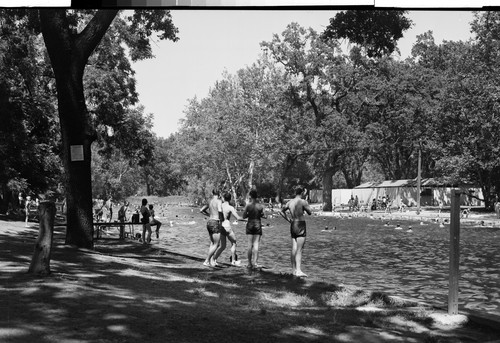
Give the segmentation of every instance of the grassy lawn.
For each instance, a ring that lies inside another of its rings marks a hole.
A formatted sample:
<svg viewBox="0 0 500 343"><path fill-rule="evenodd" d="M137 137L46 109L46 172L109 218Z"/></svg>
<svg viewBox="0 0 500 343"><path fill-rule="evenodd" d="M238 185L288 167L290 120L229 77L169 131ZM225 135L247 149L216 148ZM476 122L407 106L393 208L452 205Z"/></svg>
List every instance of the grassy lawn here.
<svg viewBox="0 0 500 343"><path fill-rule="evenodd" d="M250 271L243 267L208 268L203 266L200 259L162 251L152 246L144 246L133 240L123 242L113 239L99 241L94 251L80 250L63 245L64 233L60 227L56 229L51 265L52 274L44 278L26 274L38 232L37 225L24 229L24 223L0 221L0 342L486 342L499 338L499 333L466 320L463 316L452 318L429 307L392 297L388 294L363 291L362 285L345 286L330 284L312 278L304 279L269 271ZM446 319L454 319L446 324Z"/></svg>

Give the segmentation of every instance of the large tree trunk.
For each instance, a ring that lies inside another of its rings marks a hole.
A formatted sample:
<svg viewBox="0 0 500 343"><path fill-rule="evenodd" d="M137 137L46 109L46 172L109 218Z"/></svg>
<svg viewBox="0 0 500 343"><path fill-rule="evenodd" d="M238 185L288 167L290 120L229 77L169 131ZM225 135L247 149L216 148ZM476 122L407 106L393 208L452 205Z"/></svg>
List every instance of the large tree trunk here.
<svg viewBox="0 0 500 343"><path fill-rule="evenodd" d="M93 248L91 169L91 144L95 137L94 130L90 122L85 102L83 86L83 74L88 58L100 41L116 15L118 10L102 10L97 13L82 32L78 34L71 29L66 14L66 10L60 9L44 10L39 11L42 32L55 76L58 95L58 109L61 127L63 150L63 163L66 173L67 213L67 221L66 244L73 244L79 247Z"/></svg>
<svg viewBox="0 0 500 343"><path fill-rule="evenodd" d="M277 191L276 202L281 203L282 199L283 199L284 187L284 181L286 176L289 171L293 166L297 160L297 156L293 156L289 154L287 154L282 166L280 175L279 176L279 182Z"/></svg>
<svg viewBox="0 0 500 343"><path fill-rule="evenodd" d="M232 196L234 201L235 201L235 206L237 209L238 204L236 188L234 182L233 184L233 179L227 161L225 163L226 167L226 171Z"/></svg>
<svg viewBox="0 0 500 343"><path fill-rule="evenodd" d="M332 179L336 171L334 168L327 168L323 173L323 178L322 182L323 186L323 211L332 211L332 195L333 181Z"/></svg>
<svg viewBox="0 0 500 343"><path fill-rule="evenodd" d="M39 233L37 241L35 245L34 253L31 262L28 272L37 275L46 275L50 274L50 263L53 234L54 222L56 210L55 202L44 201L40 203L38 210L39 214Z"/></svg>
<svg viewBox="0 0 500 343"><path fill-rule="evenodd" d="M253 177L255 165L255 161L254 160L252 156L249 165L248 171L247 188L248 191L246 196L245 201L247 204L249 201L249 197L248 192L254 188L253 181Z"/></svg>
<svg viewBox="0 0 500 343"><path fill-rule="evenodd" d="M83 86L78 85L78 76L74 70L72 76L65 80L63 86L58 86L59 111L60 115L63 149L63 161L66 172L67 214L66 244L73 244L79 247L93 248L92 203L91 170L91 145L93 136L87 122L87 111L84 100ZM84 153L82 157L78 156L78 150Z"/></svg>

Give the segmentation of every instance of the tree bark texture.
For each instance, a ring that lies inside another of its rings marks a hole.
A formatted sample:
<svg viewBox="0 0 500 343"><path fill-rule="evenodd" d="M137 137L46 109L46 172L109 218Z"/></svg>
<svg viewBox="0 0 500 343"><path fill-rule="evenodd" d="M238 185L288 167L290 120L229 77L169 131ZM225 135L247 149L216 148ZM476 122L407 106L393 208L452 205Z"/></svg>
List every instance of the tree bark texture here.
<svg viewBox="0 0 500 343"><path fill-rule="evenodd" d="M37 275L46 275L50 274L50 263L53 234L54 222L56 211L56 207L54 202L46 201L42 201L39 206L38 210L39 214L39 232L30 266L28 272Z"/></svg>
<svg viewBox="0 0 500 343"><path fill-rule="evenodd" d="M323 173L323 178L322 182L323 186L323 211L332 211L332 195L333 181L332 179L336 172L336 170L332 168L327 168Z"/></svg>
<svg viewBox="0 0 500 343"><path fill-rule="evenodd" d="M277 188L276 202L281 203L283 199L284 188L284 184L285 178L289 171L294 165L297 159L297 156L293 156L289 154L287 154L285 159L283 162L280 175L279 174L278 190Z"/></svg>
<svg viewBox="0 0 500 343"><path fill-rule="evenodd" d="M91 176L91 144L96 135L89 118L84 96L83 81L84 69L88 59L106 32L109 26L116 15L117 10L99 10L82 32L78 34L71 30L64 9L44 9L39 11L42 33L55 75L58 98L58 108L63 148L63 154L62 159L66 175L67 219L66 244L71 244L85 248L93 248L92 203ZM72 159L71 146L76 147L83 147L83 160Z"/></svg>
<svg viewBox="0 0 500 343"><path fill-rule="evenodd" d="M232 176L227 161L225 163L226 167L226 171L228 179L230 185L231 193L236 205L235 207L237 207L238 203L236 188L234 183L233 182Z"/></svg>

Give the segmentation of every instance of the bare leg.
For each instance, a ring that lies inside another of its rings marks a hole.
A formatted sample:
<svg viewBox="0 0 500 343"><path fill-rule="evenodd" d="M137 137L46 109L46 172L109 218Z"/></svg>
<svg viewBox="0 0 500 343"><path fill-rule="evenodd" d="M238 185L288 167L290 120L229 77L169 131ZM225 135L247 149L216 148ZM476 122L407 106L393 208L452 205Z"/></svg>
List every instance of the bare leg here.
<svg viewBox="0 0 500 343"><path fill-rule="evenodd" d="M211 244L209 248L208 254L206 262L212 266L215 266L215 261L213 257L214 257L215 252L217 249L220 242L220 233L216 233L218 234L212 234L211 237Z"/></svg>
<svg viewBox="0 0 500 343"><path fill-rule="evenodd" d="M248 263L247 267L250 268L252 267L252 255L253 239L253 235L248 235L248 240L247 257Z"/></svg>
<svg viewBox="0 0 500 343"><path fill-rule="evenodd" d="M257 268L258 266L258 262L257 264L258 259L259 245L261 237L261 235L252 235L252 249L251 247L252 255L252 260L251 264L253 268Z"/></svg>
<svg viewBox="0 0 500 343"><path fill-rule="evenodd" d="M159 230L162 224L162 223L156 220L155 222L156 226L156 236L158 240L159 238Z"/></svg>
<svg viewBox="0 0 500 343"><path fill-rule="evenodd" d="M151 226L150 224L146 224L146 228L148 232L147 243L149 244L151 241L151 235L152 233Z"/></svg>
<svg viewBox="0 0 500 343"><path fill-rule="evenodd" d="M227 237L231 243L231 256L232 264L236 264L236 238L234 232L231 230L228 235Z"/></svg>
<svg viewBox="0 0 500 343"><path fill-rule="evenodd" d="M295 257L294 265L295 275L298 276L307 276L306 274L302 272L301 268L302 252L305 244L306 238L304 237L298 237L293 241L297 242L295 244L296 249L294 259Z"/></svg>
<svg viewBox="0 0 500 343"><path fill-rule="evenodd" d="M214 254L214 261L216 262L218 258L225 249L227 244L226 237L226 235L225 234L221 234L220 237L220 243Z"/></svg>
<svg viewBox="0 0 500 343"><path fill-rule="evenodd" d="M292 274L295 275L296 273L296 260L295 258L297 250L297 243L296 239L292 238L292 248L290 257L292 270Z"/></svg>
<svg viewBox="0 0 500 343"><path fill-rule="evenodd" d="M203 264L207 266L211 265L210 264L210 249L214 243L214 239L212 234L210 233L209 232L210 244L208 252L207 258L204 262Z"/></svg>

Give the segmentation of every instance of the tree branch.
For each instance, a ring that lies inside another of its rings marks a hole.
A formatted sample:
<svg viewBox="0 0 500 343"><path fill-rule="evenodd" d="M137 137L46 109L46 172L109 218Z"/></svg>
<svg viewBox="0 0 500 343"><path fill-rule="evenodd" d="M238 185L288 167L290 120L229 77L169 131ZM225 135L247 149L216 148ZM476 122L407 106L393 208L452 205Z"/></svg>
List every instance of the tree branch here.
<svg viewBox="0 0 500 343"><path fill-rule="evenodd" d="M112 9L114 10L99 10L94 16L84 29L77 37L75 41L75 47L79 49L80 55L84 60L86 62L103 37L107 31L112 22L116 16L119 10Z"/></svg>

